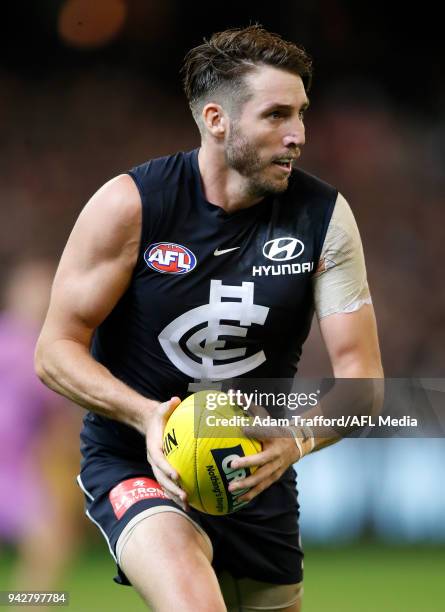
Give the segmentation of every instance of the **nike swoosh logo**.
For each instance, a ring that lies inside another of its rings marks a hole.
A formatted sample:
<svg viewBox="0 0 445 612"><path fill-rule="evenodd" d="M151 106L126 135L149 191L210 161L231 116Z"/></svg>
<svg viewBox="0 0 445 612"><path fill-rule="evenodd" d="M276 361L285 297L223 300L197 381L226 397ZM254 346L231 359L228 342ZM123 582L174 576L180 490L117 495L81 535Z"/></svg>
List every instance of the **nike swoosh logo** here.
<svg viewBox="0 0 445 612"><path fill-rule="evenodd" d="M231 251L239 249L241 247L232 247L232 248L220 250L215 248L214 255L217 256L231 252Z"/></svg>

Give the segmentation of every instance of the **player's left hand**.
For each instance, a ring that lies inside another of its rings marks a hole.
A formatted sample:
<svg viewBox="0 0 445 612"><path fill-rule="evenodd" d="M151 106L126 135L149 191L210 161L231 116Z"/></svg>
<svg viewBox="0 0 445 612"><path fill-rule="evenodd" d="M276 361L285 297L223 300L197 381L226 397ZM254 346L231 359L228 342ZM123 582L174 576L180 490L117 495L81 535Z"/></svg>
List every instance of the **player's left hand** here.
<svg viewBox="0 0 445 612"><path fill-rule="evenodd" d="M231 462L231 468L235 469L258 466L258 469L252 474L245 478L231 482L228 490L232 492L242 489L249 488L249 491L238 498L239 501L250 501L274 482L278 480L288 467L296 462L300 459L300 454L293 437L283 438L274 437L262 440L263 450L259 453L235 459ZM254 437L260 439L259 434Z"/></svg>
<svg viewBox="0 0 445 612"><path fill-rule="evenodd" d="M248 492L239 497L239 501L250 501L280 478L289 466L297 462L301 457L293 435L289 428L250 426L242 428L246 436L261 440L263 449L260 453L234 459L231 463L231 469L258 467L256 471L248 477L233 481L229 487L229 491L234 492L242 489L249 488ZM264 416L268 414L261 406L252 406L248 409L251 414Z"/></svg>

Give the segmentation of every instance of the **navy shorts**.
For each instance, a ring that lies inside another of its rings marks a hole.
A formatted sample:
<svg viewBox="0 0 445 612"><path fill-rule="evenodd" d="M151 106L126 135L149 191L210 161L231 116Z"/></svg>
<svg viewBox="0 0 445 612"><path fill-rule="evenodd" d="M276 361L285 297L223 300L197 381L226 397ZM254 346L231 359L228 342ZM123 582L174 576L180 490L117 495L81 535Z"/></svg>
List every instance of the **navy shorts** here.
<svg viewBox="0 0 445 612"><path fill-rule="evenodd" d="M291 466L279 480L251 501L247 506L232 514L221 516L212 516L193 509L187 514L177 504L165 497L155 478L148 462L123 456L105 447L101 447L94 443L89 444L84 441L82 448L83 460L78 482L85 495L87 517L97 525L108 543L110 552L116 562L118 574L114 579L116 583L130 585L129 581L118 565L116 554L116 545L121 534L140 513L151 514L154 508L168 506L185 515L208 535L213 546L213 566L217 574L225 569L236 578L246 578L277 584L293 584L302 581L303 554L300 542L298 522L299 514L295 472Z"/></svg>

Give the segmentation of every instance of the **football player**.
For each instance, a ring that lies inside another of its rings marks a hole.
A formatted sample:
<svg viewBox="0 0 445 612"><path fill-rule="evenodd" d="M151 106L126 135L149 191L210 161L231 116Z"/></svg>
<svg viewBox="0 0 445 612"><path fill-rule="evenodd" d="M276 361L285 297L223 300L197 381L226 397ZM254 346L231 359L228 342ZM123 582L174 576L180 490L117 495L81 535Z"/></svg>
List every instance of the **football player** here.
<svg viewBox="0 0 445 612"><path fill-rule="evenodd" d="M293 378L315 309L336 378L380 378L382 371L375 321L359 234L349 205L336 188L296 167L305 139L304 119L312 75L311 60L303 49L256 25L217 33L187 54L183 69L186 96L201 135L201 148L146 162L104 184L83 209L65 248L54 283L50 307L36 352L36 370L45 383L87 409L81 436L83 460L78 481L85 494L88 516L103 532L118 568L117 582L131 584L154 610L211 611L230 609L299 611L302 591L302 553L298 524L298 506L293 463L325 443L309 435L270 438L255 459L260 468L250 478L246 507L231 515L215 518L190 509L175 472L162 453L162 437L165 421L183 397L209 382L233 378Z"/></svg>

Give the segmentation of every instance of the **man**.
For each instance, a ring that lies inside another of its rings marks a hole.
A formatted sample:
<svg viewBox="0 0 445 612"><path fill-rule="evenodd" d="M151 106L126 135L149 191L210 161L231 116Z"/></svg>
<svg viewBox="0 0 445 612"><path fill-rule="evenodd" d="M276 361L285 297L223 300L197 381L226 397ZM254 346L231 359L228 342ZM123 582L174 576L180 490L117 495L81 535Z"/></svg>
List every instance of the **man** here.
<svg viewBox="0 0 445 612"><path fill-rule="evenodd" d="M242 498L251 503L233 515L213 518L189 508L176 474L161 452L164 423L183 397L205 382L237 377L292 378L316 308L335 377L381 377L381 367L375 321L367 284L362 250L355 222L345 199L332 187L293 167L305 141L303 118L311 76L311 62L303 50L258 26L218 33L187 55L184 67L186 94L203 139L199 150L150 161L104 184L82 211L66 246L54 283L51 304L36 352L36 370L47 384L88 409L82 434L83 463L79 483L85 492L88 516L100 527L118 564L119 582L132 584L153 610L214 611L226 609L217 578L218 574L228 609L300 610L302 559L298 530L298 506L292 465L306 453L323 444L309 435L264 440L263 451L248 461L261 465L252 477L231 486L250 486Z"/></svg>

